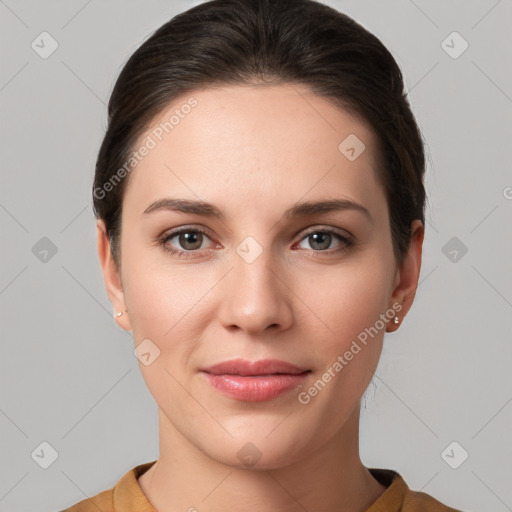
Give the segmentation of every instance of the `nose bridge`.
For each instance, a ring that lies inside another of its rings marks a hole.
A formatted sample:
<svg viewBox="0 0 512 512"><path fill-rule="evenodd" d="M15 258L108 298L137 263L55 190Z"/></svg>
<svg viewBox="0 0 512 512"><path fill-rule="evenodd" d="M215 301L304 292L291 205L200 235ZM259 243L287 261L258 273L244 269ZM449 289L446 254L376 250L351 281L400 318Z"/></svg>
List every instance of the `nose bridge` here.
<svg viewBox="0 0 512 512"><path fill-rule="evenodd" d="M271 325L285 326L289 324L291 317L289 298L286 292L287 288L283 284L279 275L279 263L274 261L270 235L265 238L266 242L261 243L253 236L249 235L244 238L236 248L233 257L233 269L230 275L228 296L224 302L222 321L226 326L235 325L245 330L257 332L262 330Z"/></svg>
<svg viewBox="0 0 512 512"><path fill-rule="evenodd" d="M240 283L245 285L246 288L255 288L267 294L270 291L274 291L275 267L279 266L273 261L272 248L270 244L270 237L267 237L267 244L264 246L251 235L245 238L236 248L236 256L234 259L235 271Z"/></svg>
<svg viewBox="0 0 512 512"><path fill-rule="evenodd" d="M275 281L275 270L273 270L276 266L272 256L272 248L270 244L271 237L266 237L266 241L262 241L265 245L264 247L254 236L249 235L236 247L236 257L234 258L235 272L240 288L240 298L245 297L246 305L250 307L250 303L257 299L265 300L265 304L269 304L277 299L278 291ZM261 304L257 306L261 309Z"/></svg>

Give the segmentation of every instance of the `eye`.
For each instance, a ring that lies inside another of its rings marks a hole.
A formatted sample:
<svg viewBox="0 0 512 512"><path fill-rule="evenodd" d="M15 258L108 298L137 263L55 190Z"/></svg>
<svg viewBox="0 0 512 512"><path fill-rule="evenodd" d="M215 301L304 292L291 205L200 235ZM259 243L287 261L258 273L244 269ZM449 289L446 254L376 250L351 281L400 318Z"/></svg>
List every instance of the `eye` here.
<svg viewBox="0 0 512 512"><path fill-rule="evenodd" d="M195 253L204 248L203 243L205 240L210 238L206 230L198 228L182 227L164 235L159 239L159 243L165 251L175 256L187 258L194 257ZM325 253L328 255L343 252L355 243L350 238L330 229L316 229L308 232L301 240L300 244L307 240L311 244L312 250L316 253ZM331 243L337 240L340 242L339 247L329 250ZM169 243L176 237L178 247Z"/></svg>
<svg viewBox="0 0 512 512"><path fill-rule="evenodd" d="M206 231L198 228L190 228L184 227L163 235L159 240L159 244L162 245L163 249L179 257L189 257L188 253L192 253L201 249L205 238L209 238ZM170 244L170 240L177 238L178 248Z"/></svg>
<svg viewBox="0 0 512 512"><path fill-rule="evenodd" d="M315 252L326 252L329 254L341 252L346 250L354 243L350 238L330 229L317 229L307 233L302 239L301 242L308 241ZM326 251L336 239L341 242L340 246L331 251Z"/></svg>

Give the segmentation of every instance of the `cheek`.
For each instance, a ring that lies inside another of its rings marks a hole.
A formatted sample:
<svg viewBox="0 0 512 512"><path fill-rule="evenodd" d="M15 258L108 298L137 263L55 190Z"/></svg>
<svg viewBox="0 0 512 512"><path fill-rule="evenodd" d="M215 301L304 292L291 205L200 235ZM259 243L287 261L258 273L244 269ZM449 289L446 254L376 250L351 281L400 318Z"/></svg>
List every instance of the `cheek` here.
<svg viewBox="0 0 512 512"><path fill-rule="evenodd" d="M140 258L134 257L130 263L125 266L126 272L125 292L128 299L135 347L148 338L156 346L160 354L150 366L139 365L145 381L158 403L162 400L179 400L182 392L178 382L183 382L184 375L194 370L194 352L204 338L204 333L213 317L209 309L209 296L208 291L213 289L219 278L216 272L206 269L200 273L191 265L172 265L155 259L144 261L142 254Z"/></svg>
<svg viewBox="0 0 512 512"><path fill-rule="evenodd" d="M366 261L360 260L358 264L349 267L340 266L330 277L327 292L317 295L315 304L312 308L329 328L323 327L322 334L317 336L315 344L319 347L317 365L319 378L328 381L325 392L321 391L315 399L318 408L336 408L338 422L343 420L342 416L355 404L369 384L379 361L386 324L380 317L388 308L391 268L382 260L370 258ZM324 389L320 383L316 388Z"/></svg>
<svg viewBox="0 0 512 512"><path fill-rule="evenodd" d="M140 370L148 388L160 407L165 409L167 404L182 404L185 408L187 397L179 383L187 384L183 378L191 361L191 357L205 328L206 316L201 314L201 304L204 299L204 295L213 285L196 273L186 269L168 266L164 268L149 261L145 265L142 260L134 260L132 266L126 265L126 275L125 292L132 312L130 315L135 347L148 338L157 348L158 355L150 365L139 363Z"/></svg>
<svg viewBox="0 0 512 512"><path fill-rule="evenodd" d="M372 264L358 264L345 267L341 265L335 269L333 268L327 277L322 280L314 279L318 286L308 302L311 308L323 322L326 332L333 341L333 345L346 343L355 338L366 328L373 326L381 314L385 312L388 306L391 271L381 263L372 262ZM323 292L320 286L323 280Z"/></svg>
<svg viewBox="0 0 512 512"><path fill-rule="evenodd" d="M194 316L194 311L201 301L204 295L213 284L213 275L209 272L194 272L192 265L168 265L160 258L149 258L143 254L134 254L123 263L125 278L124 289L131 312L130 317L133 328L133 332L145 337L154 337L163 341L176 338L176 333L186 325L190 328L189 315Z"/></svg>
<svg viewBox="0 0 512 512"><path fill-rule="evenodd" d="M371 265L362 264L348 268L339 267L331 276L327 293L316 293L314 305L310 308L321 318L322 323L314 319L316 325L321 325L321 331L314 333L317 358L317 379L309 383L309 387L302 389L302 403L309 401L318 412L318 418L329 411L330 419L329 428L336 430L359 400L370 382L379 361L386 324L380 316L387 312L389 296L389 268L382 263L378 264L374 261Z"/></svg>

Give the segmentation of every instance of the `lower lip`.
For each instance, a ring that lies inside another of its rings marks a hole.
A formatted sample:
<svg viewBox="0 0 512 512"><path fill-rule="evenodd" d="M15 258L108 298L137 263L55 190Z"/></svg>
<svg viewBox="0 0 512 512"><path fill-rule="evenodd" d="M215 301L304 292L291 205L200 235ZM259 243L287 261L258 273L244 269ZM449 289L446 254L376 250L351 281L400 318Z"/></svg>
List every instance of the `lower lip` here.
<svg viewBox="0 0 512 512"><path fill-rule="evenodd" d="M305 372L300 374L288 374L253 376L248 376L230 375L226 374L216 375L203 372L208 379L211 385L225 395L235 399L254 402L270 400L291 390L301 384L309 372Z"/></svg>

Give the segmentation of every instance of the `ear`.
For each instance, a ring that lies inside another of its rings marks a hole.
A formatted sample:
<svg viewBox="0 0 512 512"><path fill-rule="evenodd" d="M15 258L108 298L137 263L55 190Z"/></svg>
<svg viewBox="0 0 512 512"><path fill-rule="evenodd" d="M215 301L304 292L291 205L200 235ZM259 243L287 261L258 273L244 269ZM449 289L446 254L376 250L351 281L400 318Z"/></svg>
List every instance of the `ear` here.
<svg viewBox="0 0 512 512"><path fill-rule="evenodd" d="M421 221L417 219L412 222L410 243L407 251L401 264L397 270L393 287L394 289L390 301L389 307L394 310L398 304L402 305L396 315L401 322L411 307L416 293L421 267L422 248L424 236L424 227ZM386 332L392 332L398 329L401 323L395 324L392 320L387 325Z"/></svg>
<svg viewBox="0 0 512 512"><path fill-rule="evenodd" d="M124 312L120 317L114 316L115 321L123 329L129 331L132 329L126 305L120 272L117 268L111 253L110 242L107 234L105 225L103 219L97 220L97 248L104 281L107 293L112 304L115 312Z"/></svg>

